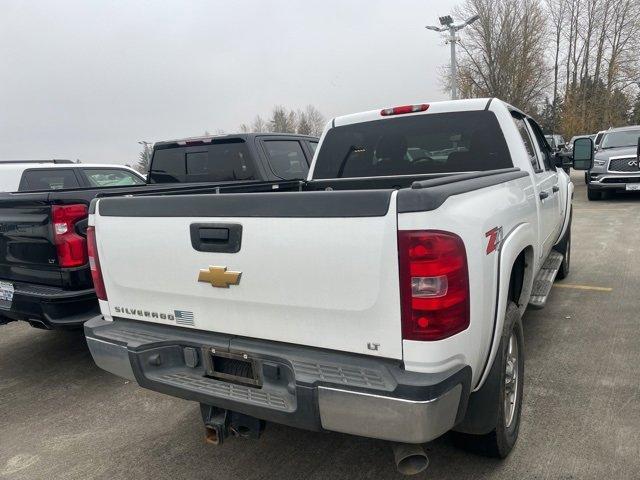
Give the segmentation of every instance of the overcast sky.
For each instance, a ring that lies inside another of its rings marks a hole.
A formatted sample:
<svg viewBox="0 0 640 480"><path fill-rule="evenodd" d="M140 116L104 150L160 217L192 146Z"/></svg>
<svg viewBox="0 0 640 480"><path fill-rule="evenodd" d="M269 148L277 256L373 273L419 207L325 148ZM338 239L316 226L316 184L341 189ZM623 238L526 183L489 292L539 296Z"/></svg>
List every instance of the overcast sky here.
<svg viewBox="0 0 640 480"><path fill-rule="evenodd" d="M440 66L448 63L448 48L436 33L423 29L460 2L452 0L359 0L147 1L26 1L0 0L0 159L69 158L87 162L134 163L140 149L139 140L154 141L202 134L206 130L232 132L259 113L266 118L275 104L297 109L311 103L328 117L384 106L445 99L438 73Z"/></svg>

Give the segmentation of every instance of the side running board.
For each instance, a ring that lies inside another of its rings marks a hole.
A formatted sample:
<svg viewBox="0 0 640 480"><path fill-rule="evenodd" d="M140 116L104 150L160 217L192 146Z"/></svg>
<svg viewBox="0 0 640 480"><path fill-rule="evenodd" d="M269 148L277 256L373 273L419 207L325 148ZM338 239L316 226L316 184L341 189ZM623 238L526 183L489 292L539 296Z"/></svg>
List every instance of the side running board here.
<svg viewBox="0 0 640 480"><path fill-rule="evenodd" d="M531 296L528 304L533 308L539 309L544 307L546 303L554 281L561 265L563 260L563 255L555 250L552 250L539 272L534 280Z"/></svg>

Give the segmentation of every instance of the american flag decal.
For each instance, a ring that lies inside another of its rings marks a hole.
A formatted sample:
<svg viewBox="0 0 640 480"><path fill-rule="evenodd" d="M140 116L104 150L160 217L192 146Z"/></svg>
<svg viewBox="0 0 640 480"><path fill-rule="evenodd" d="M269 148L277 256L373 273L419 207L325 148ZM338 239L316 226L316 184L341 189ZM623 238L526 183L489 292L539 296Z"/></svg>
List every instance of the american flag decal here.
<svg viewBox="0 0 640 480"><path fill-rule="evenodd" d="M176 322L179 325L193 326L195 325L193 312L187 311L178 310L174 310Z"/></svg>

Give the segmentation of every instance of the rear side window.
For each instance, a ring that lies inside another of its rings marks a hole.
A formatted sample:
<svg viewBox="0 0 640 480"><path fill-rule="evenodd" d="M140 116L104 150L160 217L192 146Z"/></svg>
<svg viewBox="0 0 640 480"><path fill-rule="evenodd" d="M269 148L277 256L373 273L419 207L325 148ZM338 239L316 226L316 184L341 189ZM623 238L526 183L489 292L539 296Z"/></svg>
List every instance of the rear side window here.
<svg viewBox="0 0 640 480"><path fill-rule="evenodd" d="M73 188L78 188L79 184L73 169L65 169L60 168L56 169L34 169L26 170L23 174L21 182L19 187L19 191L52 190L68 189Z"/></svg>
<svg viewBox="0 0 640 480"><path fill-rule="evenodd" d="M89 169L81 169L87 178L89 185L96 187L129 186L145 184L145 182L134 174L128 171L120 169L102 169L93 168Z"/></svg>
<svg viewBox="0 0 640 480"><path fill-rule="evenodd" d="M407 116L354 124L332 128L327 133L317 157L314 178L320 179L328 178L407 175L489 170L513 166L505 140L495 115L488 111L471 111Z"/></svg>
<svg viewBox="0 0 640 480"><path fill-rule="evenodd" d="M541 153L544 166L546 170L551 170L552 166L549 148L550 147L542 133L541 129L537 123L530 119L526 120L534 134L534 137L538 144L539 149ZM553 136L557 140L558 136Z"/></svg>
<svg viewBox="0 0 640 480"><path fill-rule="evenodd" d="M255 166L248 149L243 140L228 142L222 142L209 145L188 146L172 145L158 147L154 152L149 175L149 183L204 182L214 182L248 180L255 180L257 176Z"/></svg>
<svg viewBox="0 0 640 480"><path fill-rule="evenodd" d="M533 169L537 172L541 171L534 149L532 140L527 129L524 119L519 117L513 117L514 122L521 137L523 141L530 162Z"/></svg>
<svg viewBox="0 0 640 480"><path fill-rule="evenodd" d="M310 150L312 154L315 154L318 144L318 142L316 141L309 141L308 144Z"/></svg>
<svg viewBox="0 0 640 480"><path fill-rule="evenodd" d="M269 164L275 175L285 180L305 178L308 172L308 165L301 146L298 141L282 141L270 140L263 143L265 147Z"/></svg>

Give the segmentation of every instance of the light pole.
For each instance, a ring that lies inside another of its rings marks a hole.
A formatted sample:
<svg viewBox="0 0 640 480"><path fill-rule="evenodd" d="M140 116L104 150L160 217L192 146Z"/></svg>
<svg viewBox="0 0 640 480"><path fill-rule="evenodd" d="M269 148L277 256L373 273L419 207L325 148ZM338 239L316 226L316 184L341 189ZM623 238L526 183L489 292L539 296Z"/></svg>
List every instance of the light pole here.
<svg viewBox="0 0 640 480"><path fill-rule="evenodd" d="M458 98L457 85L457 72L456 49L456 44L459 39L456 35L457 32L467 26L479 19L479 15L475 15L460 23L454 23L453 19L450 14L439 18L439 21L442 27L434 26L426 26L427 29L438 32L443 32L448 31L449 35L446 40L450 45L450 50L451 58L450 63L451 99L455 100Z"/></svg>

